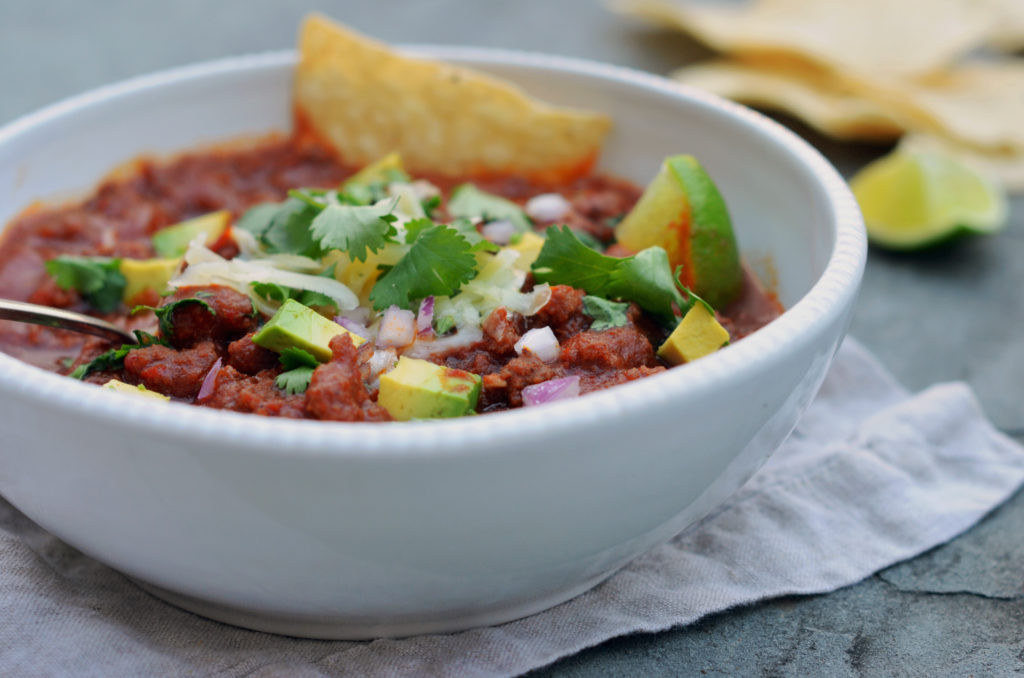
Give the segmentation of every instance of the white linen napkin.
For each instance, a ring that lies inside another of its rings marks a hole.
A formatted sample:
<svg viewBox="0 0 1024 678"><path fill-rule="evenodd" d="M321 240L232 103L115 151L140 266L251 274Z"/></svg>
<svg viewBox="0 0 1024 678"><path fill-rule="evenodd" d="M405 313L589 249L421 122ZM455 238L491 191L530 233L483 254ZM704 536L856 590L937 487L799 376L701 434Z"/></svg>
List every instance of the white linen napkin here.
<svg viewBox="0 0 1024 678"><path fill-rule="evenodd" d="M0 499L0 674L130 676L197 674L276 676L395 675L501 676L525 672L619 635L689 624L706 615L774 596L828 592L858 581L883 568L954 538L1007 498L1024 482L1024 448L993 430L967 387L960 383L938 385L912 397L860 346L849 339L838 355L825 384L795 432L756 477L720 508L670 542L638 559L596 589L555 608L520 621L461 633L363 643L299 640L233 628L180 611L144 593L119 574L65 546Z"/></svg>

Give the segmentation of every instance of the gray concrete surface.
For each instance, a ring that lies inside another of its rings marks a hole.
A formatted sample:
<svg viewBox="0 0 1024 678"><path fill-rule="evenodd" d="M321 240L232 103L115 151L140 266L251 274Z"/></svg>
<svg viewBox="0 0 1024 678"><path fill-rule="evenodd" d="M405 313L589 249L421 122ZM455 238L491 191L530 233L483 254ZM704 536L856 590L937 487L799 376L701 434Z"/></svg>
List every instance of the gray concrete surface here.
<svg viewBox="0 0 1024 678"><path fill-rule="evenodd" d="M1024 671L1024 584L1019 572L1024 556L1024 495L1017 496L964 536L914 560L892 567L860 584L829 595L779 600L715 616L687 629L617 639L541 670L538 675L599 676L624 675L1002 675ZM599 3L586 0L441 0L301 3L284 0L178 0L174 2L47 0L0 0L0 124L65 96L132 75L205 59L292 46L298 20L308 9L319 9L386 40L509 47L592 58L662 73L706 54L704 49L675 34L646 28L611 15ZM909 388L918 389L942 380L962 379L972 385L996 425L1024 441L1024 323L1024 198L1014 200L1011 224L1005 233L918 255L894 255L872 250L852 330ZM836 144L793 124L847 174L887 149Z"/></svg>

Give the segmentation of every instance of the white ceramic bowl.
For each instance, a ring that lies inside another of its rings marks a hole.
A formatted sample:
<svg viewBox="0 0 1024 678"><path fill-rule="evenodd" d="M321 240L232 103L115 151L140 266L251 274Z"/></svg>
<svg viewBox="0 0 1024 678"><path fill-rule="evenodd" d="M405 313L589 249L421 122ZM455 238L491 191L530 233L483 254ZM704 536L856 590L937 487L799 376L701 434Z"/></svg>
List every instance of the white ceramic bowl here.
<svg viewBox="0 0 1024 678"><path fill-rule="evenodd" d="M846 328L866 257L863 225L853 199L837 172L811 147L775 123L747 109L639 72L576 60L479 49L418 47L419 51L505 76L549 101L607 111L617 123L603 155L603 168L644 184L667 153L692 152L706 165L727 199L744 253L754 261L771 256L787 313L764 329L698 362L579 399L536 408L447 421L372 425L277 420L127 397L63 378L0 355L0 493L44 528L177 605L229 623L298 636L360 638L450 631L523 617L577 595L703 516L749 478L786 436L817 390ZM143 152L174 152L207 142L289 128L292 53L277 53L192 66L116 84L57 104L0 129L0 224L36 198L83 193L115 166Z"/></svg>

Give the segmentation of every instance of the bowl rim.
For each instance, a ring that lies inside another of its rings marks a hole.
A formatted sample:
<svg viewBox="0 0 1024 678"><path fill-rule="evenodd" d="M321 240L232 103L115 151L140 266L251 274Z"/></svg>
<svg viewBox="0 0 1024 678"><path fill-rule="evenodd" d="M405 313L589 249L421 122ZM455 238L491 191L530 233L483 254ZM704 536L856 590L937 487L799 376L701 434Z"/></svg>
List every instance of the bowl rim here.
<svg viewBox="0 0 1024 678"><path fill-rule="evenodd" d="M562 401L539 408L522 408L473 417L416 422L362 423L282 419L124 396L41 369L0 352L0 395L27 398L52 410L98 419L104 423L186 443L219 442L211 447L247 448L248 453L276 454L278 449L294 455L392 459L408 455L440 457L465 454L486 455L503 446L486 443L510 435L528 440L631 415L659 401L706 392L749 377L760 363L778 358L801 343L795 340L824 329L854 301L867 257L863 220L853 195L836 169L808 143L778 123L749 108L653 74L591 60L504 49L417 44L398 47L409 52L471 66L506 65L545 69L638 87L713 112L755 132L798 160L825 195L835 241L823 272L803 297L769 325L701 360L573 400ZM212 60L159 71L107 85L61 100L0 127L0 147L32 129L89 107L105 105L122 98L192 80L286 67L297 61L294 49Z"/></svg>

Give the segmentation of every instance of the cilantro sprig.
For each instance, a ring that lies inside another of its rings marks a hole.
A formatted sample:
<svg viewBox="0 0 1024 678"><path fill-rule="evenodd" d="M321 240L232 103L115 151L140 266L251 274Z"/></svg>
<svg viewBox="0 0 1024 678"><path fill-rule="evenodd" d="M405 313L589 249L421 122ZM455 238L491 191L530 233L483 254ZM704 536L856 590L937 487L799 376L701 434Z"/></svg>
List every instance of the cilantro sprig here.
<svg viewBox="0 0 1024 678"><path fill-rule="evenodd" d="M454 228L444 225L433 225L418 230L408 252L390 269L379 278L369 295L375 309L382 310L394 305L404 309L411 309L414 302L430 296L451 296L475 276L477 264L473 246L466 237Z"/></svg>
<svg viewBox="0 0 1024 678"><path fill-rule="evenodd" d="M280 353L279 359L286 371L279 374L274 383L277 387L289 394L301 394L307 390L316 367L320 364L316 358L308 352L291 346Z"/></svg>
<svg viewBox="0 0 1024 678"><path fill-rule="evenodd" d="M392 241L397 232L393 225L397 218L392 213L397 203L397 198L389 205L364 205L360 206L344 205L328 205L313 219L310 225L311 235L323 250L339 249L346 252L350 258L365 262L368 252L376 252Z"/></svg>
<svg viewBox="0 0 1024 678"><path fill-rule="evenodd" d="M582 289L590 295L603 298L633 301L656 316L665 324L674 324L677 309L684 314L698 298L680 282L670 266L666 251L660 247L650 247L630 257L620 258L606 256L584 245L567 226L548 228L547 238L532 268L536 281L568 285Z"/></svg>
<svg viewBox="0 0 1024 678"><path fill-rule="evenodd" d="M303 305L315 308L329 315L335 315L338 311L338 305L331 297L315 291L292 288L275 283L261 282L254 282L249 284L256 294L272 302L282 303L289 299L294 299Z"/></svg>
<svg viewBox="0 0 1024 678"><path fill-rule="evenodd" d="M139 343L135 344L125 344L118 348L104 352L89 362L79 365L69 376L76 379L82 380L92 373L97 372L119 370L123 369L125 357L133 350L144 348L155 345L167 345L166 342L148 333L138 330L133 330Z"/></svg>
<svg viewBox="0 0 1024 678"><path fill-rule="evenodd" d="M368 252L376 252L390 242L397 233L393 225L397 218L392 213L397 200L386 206L364 204L357 198L342 192L317 189L289 190L289 198L278 205L266 204L257 205L242 215L237 225L257 237L269 253L286 253L318 258L333 248L345 251L352 257L365 262Z"/></svg>
<svg viewBox="0 0 1024 678"><path fill-rule="evenodd" d="M172 335L174 331L173 320L174 315L177 310L185 306L192 305L199 305L212 315L216 316L216 310L208 303L201 298L195 297L188 297L173 302L169 304L159 307L144 305L135 306L131 311L132 315L144 311L152 311L159 321L159 329L162 337L168 337Z"/></svg>
<svg viewBox="0 0 1024 678"><path fill-rule="evenodd" d="M84 300L94 309L103 313L114 311L121 303L126 284L126 280L120 269L121 260L117 258L111 259L92 257L60 256L46 262L45 268L61 289L78 291Z"/></svg>
<svg viewBox="0 0 1024 678"><path fill-rule="evenodd" d="M625 326L628 322L628 314L629 302L614 302L603 298L589 295L583 297L583 312L593 319L590 330L599 331Z"/></svg>
<svg viewBox="0 0 1024 678"><path fill-rule="evenodd" d="M459 185L453 192L447 208L451 216L469 219L478 218L488 221L507 220L514 224L521 233L532 229L532 221L520 206L513 202L502 197L482 191L472 184Z"/></svg>

